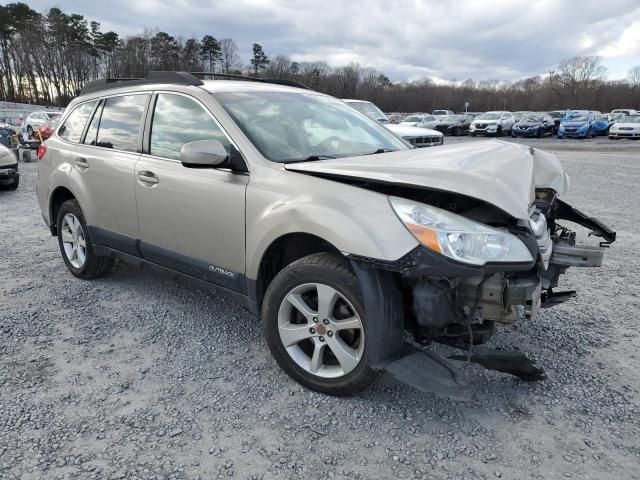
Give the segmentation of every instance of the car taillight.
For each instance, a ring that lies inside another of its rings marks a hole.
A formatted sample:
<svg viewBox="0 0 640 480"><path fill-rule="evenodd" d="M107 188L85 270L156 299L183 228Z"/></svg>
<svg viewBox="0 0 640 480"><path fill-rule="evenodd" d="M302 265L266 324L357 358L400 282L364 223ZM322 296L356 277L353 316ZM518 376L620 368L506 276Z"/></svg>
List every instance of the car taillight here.
<svg viewBox="0 0 640 480"><path fill-rule="evenodd" d="M38 147L37 154L37 158L38 160L42 160L47 150L47 148L45 144L43 143Z"/></svg>

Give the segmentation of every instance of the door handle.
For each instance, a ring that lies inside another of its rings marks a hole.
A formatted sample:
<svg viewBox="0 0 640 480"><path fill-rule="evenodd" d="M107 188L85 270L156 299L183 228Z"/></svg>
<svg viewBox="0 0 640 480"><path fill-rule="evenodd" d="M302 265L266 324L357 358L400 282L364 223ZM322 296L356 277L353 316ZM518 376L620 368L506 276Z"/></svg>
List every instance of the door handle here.
<svg viewBox="0 0 640 480"><path fill-rule="evenodd" d="M83 171L88 169L89 165L87 159L82 157L79 157L75 159L75 165L79 170Z"/></svg>
<svg viewBox="0 0 640 480"><path fill-rule="evenodd" d="M160 182L158 178L154 173L147 171L142 171L137 174L137 176L138 180L147 186L152 186Z"/></svg>

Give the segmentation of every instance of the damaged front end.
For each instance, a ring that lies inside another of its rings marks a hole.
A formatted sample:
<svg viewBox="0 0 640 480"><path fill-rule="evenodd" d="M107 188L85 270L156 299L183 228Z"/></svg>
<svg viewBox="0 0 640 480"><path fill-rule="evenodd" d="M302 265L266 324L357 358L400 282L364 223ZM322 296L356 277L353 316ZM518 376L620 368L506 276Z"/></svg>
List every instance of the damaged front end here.
<svg viewBox="0 0 640 480"><path fill-rule="evenodd" d="M384 262L352 256L351 261L362 284L369 323L377 326L384 341L381 349L371 346L369 354L375 365L388 371L399 379L420 389L459 399L468 398L468 392L461 395L454 368L450 361L407 345L399 332L411 331L417 344L425 346L435 342L463 349L465 354L449 358L473 361L487 368L514 374L525 380L540 380L545 374L521 353L487 350L473 352L473 346L487 342L499 324L512 324L522 318L534 318L539 309L557 305L575 296L575 291L555 292L559 278L570 267L596 267L601 266L605 248L615 240L616 234L601 222L584 214L562 201L552 189L539 189L536 194L529 222L497 217L491 209L475 206L464 213L477 220L492 218L492 227L517 237L530 253L530 261L508 261L471 264L450 258L431 247L428 239L396 262ZM602 238L599 246L583 245L576 242L576 234L567 227L566 222L580 225L590 230L590 234ZM384 277L385 286L373 299L371 285ZM440 375L418 375L418 371L440 372Z"/></svg>

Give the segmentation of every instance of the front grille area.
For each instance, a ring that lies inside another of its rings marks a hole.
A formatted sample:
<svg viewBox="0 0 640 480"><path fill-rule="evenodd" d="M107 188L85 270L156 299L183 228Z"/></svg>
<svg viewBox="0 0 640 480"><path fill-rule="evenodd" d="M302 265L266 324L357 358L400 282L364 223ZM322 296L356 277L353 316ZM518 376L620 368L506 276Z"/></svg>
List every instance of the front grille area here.
<svg viewBox="0 0 640 480"><path fill-rule="evenodd" d="M569 133L573 133L577 132L577 128L573 128L569 127L570 128L565 128L565 132Z"/></svg>
<svg viewBox="0 0 640 480"><path fill-rule="evenodd" d="M476 128L482 129L486 128L488 124L482 123L478 123L474 125L476 126Z"/></svg>
<svg viewBox="0 0 640 480"><path fill-rule="evenodd" d="M443 144L443 137L437 136L427 136L425 137L417 137L409 138L405 137L405 140L409 141L413 145L419 148Z"/></svg>

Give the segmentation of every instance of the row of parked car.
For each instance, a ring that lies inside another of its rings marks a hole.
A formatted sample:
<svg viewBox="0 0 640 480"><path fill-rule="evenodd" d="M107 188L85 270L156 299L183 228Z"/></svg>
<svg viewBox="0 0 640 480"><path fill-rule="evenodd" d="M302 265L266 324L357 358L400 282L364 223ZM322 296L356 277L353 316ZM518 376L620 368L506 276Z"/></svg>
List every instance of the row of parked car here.
<svg viewBox="0 0 640 480"><path fill-rule="evenodd" d="M471 112L456 114L449 110L435 110L430 114L420 113L410 114L400 121L400 125L431 129L438 131L445 135L500 135L504 134L516 137L540 137L556 135L560 138L587 138L599 135L608 135L610 139L626 138L640 138L640 114L632 109L619 109L605 115L597 111L581 110L561 110L549 112L533 112L527 111L511 112L507 111Z"/></svg>

